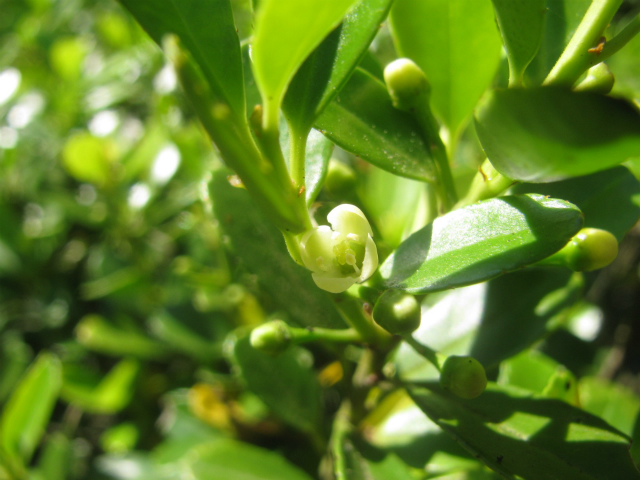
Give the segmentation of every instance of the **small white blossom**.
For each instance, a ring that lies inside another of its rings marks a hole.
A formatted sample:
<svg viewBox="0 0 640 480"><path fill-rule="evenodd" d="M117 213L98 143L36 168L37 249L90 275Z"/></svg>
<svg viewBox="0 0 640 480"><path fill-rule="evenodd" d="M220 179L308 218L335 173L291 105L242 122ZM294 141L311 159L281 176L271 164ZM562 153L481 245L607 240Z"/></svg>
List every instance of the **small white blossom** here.
<svg viewBox="0 0 640 480"><path fill-rule="evenodd" d="M352 205L344 204L333 209L327 216L330 226L320 226L306 232L302 237L300 243L302 261L307 268L312 271L312 276L317 286L322 289L334 293L343 292L356 282L361 283L370 277L375 271L378 265L378 258L376 246L372 238L372 231L368 221L360 209Z"/></svg>

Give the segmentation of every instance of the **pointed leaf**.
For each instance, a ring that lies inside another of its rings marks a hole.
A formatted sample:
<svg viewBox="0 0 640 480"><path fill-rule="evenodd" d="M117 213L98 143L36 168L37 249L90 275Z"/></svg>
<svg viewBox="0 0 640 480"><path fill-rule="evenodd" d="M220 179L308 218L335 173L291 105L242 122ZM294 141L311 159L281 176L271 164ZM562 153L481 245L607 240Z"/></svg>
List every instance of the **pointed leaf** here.
<svg viewBox="0 0 640 480"><path fill-rule="evenodd" d="M27 464L46 429L49 419L58 396L61 384L61 369L59 360L50 354L44 353L38 356L14 391L4 407L0 421L0 439L2 448L13 457L21 457Z"/></svg>
<svg viewBox="0 0 640 480"><path fill-rule="evenodd" d="M428 147L416 122L408 115L394 108L389 95L384 84L361 69L357 69L340 93L314 124L317 128L340 147L383 169L400 176L425 181L433 181L435 177L433 161Z"/></svg>
<svg viewBox="0 0 640 480"><path fill-rule="evenodd" d="M610 168L633 156L640 156L640 112L627 101L590 93L581 93L559 88L536 88L523 90L515 89L493 91L476 113L476 130L482 146L495 168L507 177L521 181L539 183L556 181L575 176L585 175Z"/></svg>
<svg viewBox="0 0 640 480"><path fill-rule="evenodd" d="M228 105L238 118L244 118L245 104L242 64L239 41L229 0L120 0L157 44L162 46L163 37L170 33L176 34L201 68L214 96Z"/></svg>
<svg viewBox="0 0 640 480"><path fill-rule="evenodd" d="M434 111L441 119L454 137L462 125L467 120L480 97L493 79L498 67L502 48L501 40L495 22L493 9L490 2L474 0L397 0L394 4L390 17L394 37L399 55L412 59L423 69L431 85L431 104Z"/></svg>
<svg viewBox="0 0 640 480"><path fill-rule="evenodd" d="M510 82L521 83L526 68L536 54L541 43L546 13L545 0L492 0L501 34L509 62L510 72Z"/></svg>
<svg viewBox="0 0 640 480"><path fill-rule="evenodd" d="M436 384L428 384L429 390L422 388L411 388L409 392L416 403L427 416L458 441L462 446L492 469L508 479L514 480L517 476L531 480L609 480L613 478L617 480L638 479L640 475L634 466L629 453L630 439L599 418L559 400L541 398L519 389L503 387L491 384L484 393L474 400L463 400L444 392Z"/></svg>
<svg viewBox="0 0 640 480"><path fill-rule="evenodd" d="M252 56L256 82L262 97L266 115L277 117L285 92L295 73L304 61L340 21L356 0L334 0L330 2L323 0L307 0L302 7L297 0L261 0L255 19L255 31L252 49Z"/></svg>
<svg viewBox="0 0 640 480"><path fill-rule="evenodd" d="M621 166L586 176L569 179L563 181L543 184L519 184L512 188L512 192L520 194L529 193L536 193L566 200L578 206L583 213L585 218L584 227L604 229L615 235L619 242L640 218L640 182L631 174L627 168Z"/></svg>
<svg viewBox="0 0 640 480"><path fill-rule="evenodd" d="M232 246L237 256L245 263L248 270L257 275L261 287L271 295L276 304L290 315L292 321L303 326L344 327L344 323L326 292L322 291L315 286L309 271L293 262L288 252L281 233L258 209L246 190L232 187L227 180L228 171L218 171L214 175L210 193L213 200L216 217L220 219L222 228L230 238Z"/></svg>
<svg viewBox="0 0 640 480"><path fill-rule="evenodd" d="M284 99L283 110L288 120L297 131L304 132L310 129L314 121L345 84L351 74L365 54L367 49L385 18L391 5L392 0L360 0L346 16L343 21L316 49L303 64L294 77Z"/></svg>
<svg viewBox="0 0 640 480"><path fill-rule="evenodd" d="M412 293L424 293L478 283L515 269L537 262L559 250L578 232L582 225L582 214L576 207L565 201L534 195L500 197L450 212L412 235L388 258L380 268L386 287L406 290Z"/></svg>

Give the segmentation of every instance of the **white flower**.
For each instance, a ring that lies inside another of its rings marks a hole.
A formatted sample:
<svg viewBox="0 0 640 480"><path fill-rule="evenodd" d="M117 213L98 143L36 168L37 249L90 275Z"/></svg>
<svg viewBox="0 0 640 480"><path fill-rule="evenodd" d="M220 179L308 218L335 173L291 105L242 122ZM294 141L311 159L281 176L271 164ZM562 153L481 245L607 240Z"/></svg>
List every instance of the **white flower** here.
<svg viewBox="0 0 640 480"><path fill-rule="evenodd" d="M378 258L376 246L372 238L372 231L368 221L360 209L352 205L344 204L333 209L327 216L330 226L320 226L306 232L302 237L300 243L302 260L305 266L313 272L312 276L317 286L322 289L334 293L343 292L356 282L361 283L370 277L375 271L378 265Z"/></svg>

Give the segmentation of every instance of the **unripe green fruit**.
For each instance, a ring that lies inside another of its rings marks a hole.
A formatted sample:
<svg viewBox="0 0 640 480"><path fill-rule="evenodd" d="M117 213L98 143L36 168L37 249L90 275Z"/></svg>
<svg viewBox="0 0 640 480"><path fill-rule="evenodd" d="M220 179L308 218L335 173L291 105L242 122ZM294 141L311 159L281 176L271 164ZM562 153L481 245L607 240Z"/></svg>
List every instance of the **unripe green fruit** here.
<svg viewBox="0 0 640 480"><path fill-rule="evenodd" d="M567 246L562 249L566 252L568 266L575 271L590 271L605 267L611 263L616 257L618 253L618 242L614 235L605 230L590 228L584 228L571 240Z"/></svg>
<svg viewBox="0 0 640 480"><path fill-rule="evenodd" d="M483 366L474 358L469 356L449 356L446 360L441 370L440 381L441 387L449 391L459 397L466 399L472 399L477 397L485 390L487 383L486 373Z"/></svg>
<svg viewBox="0 0 640 480"><path fill-rule="evenodd" d="M291 337L288 326L283 320L274 320L257 327L251 332L250 339L250 344L256 349L273 356L279 355L287 349L291 342Z"/></svg>
<svg viewBox="0 0 640 480"><path fill-rule="evenodd" d="M409 59L403 58L394 61L386 66L384 72L384 76L386 85L395 107L401 110L408 111L414 109L420 102L427 102L430 92L430 86L426 76L419 66Z"/></svg>
<svg viewBox="0 0 640 480"><path fill-rule="evenodd" d="M399 335L411 333L419 327L421 318L421 311L420 306L415 297L399 290L387 290L380 296L375 305L372 313L374 321L390 333Z"/></svg>
<svg viewBox="0 0 640 480"><path fill-rule="evenodd" d="M615 82L615 78L605 63L599 63L599 64L589 69L584 80L577 85L574 90L577 91L589 92L603 94L608 94L612 89Z"/></svg>

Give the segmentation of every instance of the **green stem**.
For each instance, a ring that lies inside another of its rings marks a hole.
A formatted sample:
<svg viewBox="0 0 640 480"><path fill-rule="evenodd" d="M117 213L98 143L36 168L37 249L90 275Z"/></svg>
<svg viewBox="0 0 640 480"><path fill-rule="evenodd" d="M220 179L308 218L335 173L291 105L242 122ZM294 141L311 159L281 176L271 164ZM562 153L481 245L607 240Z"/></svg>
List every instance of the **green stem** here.
<svg viewBox="0 0 640 480"><path fill-rule="evenodd" d="M351 405L349 400L344 400L339 409L334 420L332 428L332 433L330 441L330 450L333 457L333 470L335 474L335 480L349 480L348 464L343 447L344 441L352 429L350 421L351 413Z"/></svg>
<svg viewBox="0 0 640 480"><path fill-rule="evenodd" d="M623 0L593 0L583 19L572 38L555 65L543 83L543 85L551 85L571 87L587 69L602 61L601 52L597 47L604 32L621 4Z"/></svg>
<svg viewBox="0 0 640 480"><path fill-rule="evenodd" d="M425 358L436 367L439 372L441 369L441 365L446 357L440 354L428 347L418 342L411 334L407 334L401 338L408 344L419 354Z"/></svg>
<svg viewBox="0 0 640 480"><path fill-rule="evenodd" d="M472 204L478 201L496 197L512 186L516 182L500 174L493 166L487 158L480 167L478 172L474 178L466 196L456 204L455 208L461 208Z"/></svg>
<svg viewBox="0 0 640 480"><path fill-rule="evenodd" d="M602 61L606 60L622 48L640 32L640 14L634 17L621 31L610 40L607 41L600 55L599 61Z"/></svg>
<svg viewBox="0 0 640 480"><path fill-rule="evenodd" d="M342 343L360 343L364 340L359 332L353 328L345 329L311 328L301 328L289 327L289 331L293 342L298 344L318 341L322 341Z"/></svg>
<svg viewBox="0 0 640 480"><path fill-rule="evenodd" d="M334 299L337 307L348 324L360 334L362 340L370 345L385 346L392 343L393 337L387 332L377 325L373 321L369 316L365 316L362 303L347 293L335 294Z"/></svg>
<svg viewBox="0 0 640 480"><path fill-rule="evenodd" d="M304 193L304 188L306 184L305 179L305 164L306 148L308 132L304 133L299 132L296 128L289 124L290 140L290 174L294 184L295 188L297 188L299 193Z"/></svg>

